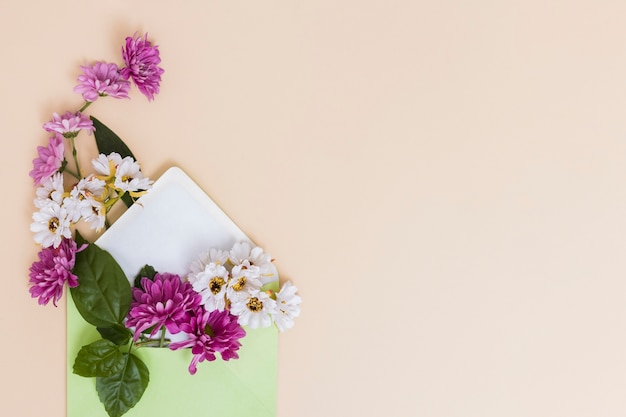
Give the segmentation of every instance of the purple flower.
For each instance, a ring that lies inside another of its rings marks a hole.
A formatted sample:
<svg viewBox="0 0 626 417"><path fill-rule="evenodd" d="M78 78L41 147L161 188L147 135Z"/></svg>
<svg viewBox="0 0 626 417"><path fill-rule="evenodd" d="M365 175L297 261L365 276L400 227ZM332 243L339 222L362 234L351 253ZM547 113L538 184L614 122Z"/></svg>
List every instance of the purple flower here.
<svg viewBox="0 0 626 417"><path fill-rule="evenodd" d="M179 275L165 273L156 274L153 281L145 277L141 279L141 288L133 288L133 299L126 323L127 328L135 327L134 342L138 339L142 332L154 326L150 334L151 338L164 326L172 334L180 332L179 324L188 321L192 310L199 306L201 301L201 296L194 291L190 283L182 281Z"/></svg>
<svg viewBox="0 0 626 417"><path fill-rule="evenodd" d="M181 330L188 334L189 339L181 342L175 342L170 344L170 349L175 350L183 348L191 347L193 356L192 360L189 366L189 373L193 375L197 370L196 365L205 360L212 361L216 360L215 352L219 352L223 360L235 359L239 357L237 351L241 345L239 339L243 338L246 334L243 328L238 324L237 317L232 315L226 310L222 311L216 310L209 312L205 311L204 308L198 308L195 315L186 323L180 325Z"/></svg>
<svg viewBox="0 0 626 417"><path fill-rule="evenodd" d="M80 112L73 113L68 111L62 116L54 112L53 115L52 120L44 124L43 127L46 131L62 134L66 138L75 138L81 130L86 130L89 135L95 130L92 120L87 116L82 115Z"/></svg>
<svg viewBox="0 0 626 417"><path fill-rule="evenodd" d="M62 165L64 158L64 146L63 137L59 133L49 139L49 143L47 147L37 146L38 158L33 159L33 163L34 167L29 174L34 180L35 185L40 185L58 171Z"/></svg>
<svg viewBox="0 0 626 417"><path fill-rule="evenodd" d="M158 46L152 46L151 42L147 40L147 34L142 38L136 34L132 37L126 37L126 46L122 48L122 54L126 67L121 69L121 74L127 79L132 79L137 86L141 93L145 95L150 101L154 99L154 94L159 93L159 87L164 70L157 65L161 62Z"/></svg>
<svg viewBox="0 0 626 417"><path fill-rule="evenodd" d="M54 306L62 296L64 284L67 283L70 288L78 286L78 277L71 272L74 267L76 253L84 249L88 245L84 245L78 248L76 242L70 239L63 239L57 248L50 247L42 249L39 253L39 261L34 262L30 269L30 278L29 282L31 286L29 290L33 298L39 297L38 303L45 306L52 298Z"/></svg>
<svg viewBox="0 0 626 417"><path fill-rule="evenodd" d="M121 75L117 65L113 63L97 62L91 66L80 66L84 73L78 76L79 84L74 87L74 92L82 94L85 100L91 102L95 101L100 96L110 96L116 98L128 98L128 94L130 87L130 82Z"/></svg>

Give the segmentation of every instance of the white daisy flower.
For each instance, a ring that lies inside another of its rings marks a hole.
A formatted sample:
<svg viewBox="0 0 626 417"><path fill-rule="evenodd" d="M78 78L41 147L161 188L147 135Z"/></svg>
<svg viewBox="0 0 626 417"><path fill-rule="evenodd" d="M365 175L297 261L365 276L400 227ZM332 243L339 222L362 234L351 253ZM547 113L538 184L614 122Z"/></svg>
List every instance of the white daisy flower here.
<svg viewBox="0 0 626 417"><path fill-rule="evenodd" d="M190 275L196 274L200 273L204 271L208 264L213 263L226 266L228 259L228 253L229 252L213 248L208 251L202 254L195 260L194 260L190 266Z"/></svg>
<svg viewBox="0 0 626 417"><path fill-rule="evenodd" d="M103 204L93 198L85 199L89 204L89 206L83 208L81 213L84 221L90 224L90 228L95 229L98 234L105 225L106 219L106 210Z"/></svg>
<svg viewBox="0 0 626 417"><path fill-rule="evenodd" d="M34 221L30 226L30 230L35 233L34 240L45 248L52 246L55 248L59 246L63 238L71 239L70 220L68 217L66 209L56 203L53 203L41 208L39 212L35 212L32 217Z"/></svg>
<svg viewBox="0 0 626 417"><path fill-rule="evenodd" d="M211 263L206 266L205 270L199 273L189 275L188 280L192 285L193 289L202 296L202 303L207 311L217 310L222 311L226 308L226 290L229 278L229 273L223 265Z"/></svg>
<svg viewBox="0 0 626 417"><path fill-rule="evenodd" d="M272 315L274 314L276 307L276 302L272 299L264 292L256 292L258 293L248 295L247 297L232 303L230 312L234 315L238 317L239 324L243 326L248 326L253 329L260 327L269 327L272 323Z"/></svg>
<svg viewBox="0 0 626 417"><path fill-rule="evenodd" d="M294 326L294 318L299 316L301 311L300 308L301 298L296 294L297 288L289 282L283 284L281 290L276 295L276 308L273 314L273 318L276 325L281 332L282 332Z"/></svg>
<svg viewBox="0 0 626 417"><path fill-rule="evenodd" d="M232 248L229 254L229 259L233 265L255 266L259 268L259 274L261 282L265 284L275 279L274 268L272 264L272 257L268 254L264 253L263 249L248 242L245 241L236 243Z"/></svg>
<svg viewBox="0 0 626 417"><path fill-rule="evenodd" d="M108 155L103 154L99 154L97 158L92 160L92 165L95 171L99 174L103 176L109 177L115 175L115 171L122 161L121 156L117 153L113 152L107 156Z"/></svg>
<svg viewBox="0 0 626 417"><path fill-rule="evenodd" d="M227 298L232 301L240 300L246 298L251 294L258 292L263 285L257 276L259 271L257 267L245 267L241 265L237 265L232 268L231 274L231 278L228 284L227 290Z"/></svg>
<svg viewBox="0 0 626 417"><path fill-rule="evenodd" d="M46 180L36 191L36 198L34 201L34 205L40 209L52 203L62 205L63 202L64 186L63 174L57 172Z"/></svg>
<svg viewBox="0 0 626 417"><path fill-rule="evenodd" d="M115 172L115 187L125 192L134 192L142 190L147 190L151 187L152 181L147 178L145 178L140 170L139 164L131 157L124 157Z"/></svg>
<svg viewBox="0 0 626 417"><path fill-rule="evenodd" d="M91 175L82 179L70 192L70 196L64 200L64 207L68 210L68 214L73 222L77 222L82 217L89 217L93 216L94 207L99 208L103 206L98 199L104 194L106 182Z"/></svg>
<svg viewBox="0 0 626 417"><path fill-rule="evenodd" d="M63 201L62 207L67 210L67 215L71 222L75 223L79 221L82 215L82 210L84 205L89 203L86 201L70 195L70 197L66 197Z"/></svg>

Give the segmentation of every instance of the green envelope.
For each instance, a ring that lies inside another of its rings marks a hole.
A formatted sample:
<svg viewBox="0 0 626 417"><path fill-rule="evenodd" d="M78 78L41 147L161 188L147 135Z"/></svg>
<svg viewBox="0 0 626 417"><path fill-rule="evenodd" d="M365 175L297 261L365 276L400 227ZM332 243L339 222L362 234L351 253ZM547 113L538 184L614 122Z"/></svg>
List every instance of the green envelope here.
<svg viewBox="0 0 626 417"><path fill-rule="evenodd" d="M169 417L179 415L199 417L207 416L232 417L248 416L271 417L276 416L276 395L278 352L278 330L273 326L266 329L246 329L238 359L223 362L219 357L216 361L198 363L196 375L189 375L188 368L192 355L190 349L172 350L165 348L142 347L132 351L148 366L150 374L149 384L139 403L123 415L130 417ZM167 170L154 184L153 188L125 212L95 243L110 252L123 269L130 282L144 264L150 264L158 271L185 275L192 261L210 248L230 249L235 242L251 241L232 221L181 169L175 167ZM74 360L81 347L101 338L97 331L80 316L69 294L67 300L67 417L109 417L95 390L96 380L75 375L72 371ZM278 289L278 274L276 270L269 286Z"/></svg>

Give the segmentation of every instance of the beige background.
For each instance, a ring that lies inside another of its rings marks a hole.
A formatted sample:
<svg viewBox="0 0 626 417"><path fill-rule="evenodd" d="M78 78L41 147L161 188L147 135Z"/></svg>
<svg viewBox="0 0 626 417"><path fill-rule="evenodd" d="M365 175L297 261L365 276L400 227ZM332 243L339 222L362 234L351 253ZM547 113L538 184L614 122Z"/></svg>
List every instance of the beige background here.
<svg viewBox="0 0 626 417"><path fill-rule="evenodd" d="M361 416L497 417L537 416L598 417L626 415L626 117L626 5L620 1L488 1L385 1L363 0L184 1L110 0L104 2L66 1L5 2L0 19L2 74L0 81L4 192L2 227L3 300L1 309L4 337L0 348L4 389L0 393L3 415L64 417L64 308L41 307L28 295L28 269L37 252L28 229L34 193L28 173L37 147L47 140L41 125L55 112L77 108L81 98L72 92L80 64L101 59L117 62L124 36L146 30L160 47L165 71L161 94L150 104L134 89L129 101L100 100L90 109L128 142L148 175L156 178L170 165L182 166L251 237L273 255L282 277L294 281L304 299L303 312L294 329L280 336L278 417ZM88 149L91 138L81 137L81 145Z"/></svg>

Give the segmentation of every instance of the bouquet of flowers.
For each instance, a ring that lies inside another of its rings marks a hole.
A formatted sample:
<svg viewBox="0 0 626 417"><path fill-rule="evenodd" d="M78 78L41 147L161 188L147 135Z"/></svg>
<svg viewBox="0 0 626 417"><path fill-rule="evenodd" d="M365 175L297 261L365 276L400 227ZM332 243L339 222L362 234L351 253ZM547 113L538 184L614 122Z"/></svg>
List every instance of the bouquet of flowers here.
<svg viewBox="0 0 626 417"><path fill-rule="evenodd" d="M77 310L85 321L96 328L101 338L82 347L74 360L73 373L85 377L96 378L96 391L110 417L121 416L138 403L149 383L149 369L132 350L142 347L157 347L175 350L190 348L189 374L196 374L199 362L216 360L218 352L222 360L237 359L246 327L252 329L274 325L281 331L291 328L300 311L300 301L296 287L286 281L278 291L276 271L271 257L260 248L248 242L236 242L231 248L208 248L190 265L185 275L156 270L148 263L132 277L127 277L111 254L83 237L76 228L82 222L99 235L111 226L108 213L121 200L128 208L150 190L154 182L142 173L140 165L124 141L102 122L84 112L96 101L107 97L116 99L129 98L131 83L151 102L159 92L162 70L159 49L143 34L126 37L122 50L123 67L102 61L83 66L74 91L82 95L84 102L78 110L53 115L42 127L51 134L47 146L39 146L30 174L36 187L31 228L35 241L41 248L30 269L30 294L42 305L57 305L67 286ZM75 140L81 132L94 136L99 154L92 161L89 174L80 167ZM71 147L72 165L65 157Z"/></svg>

